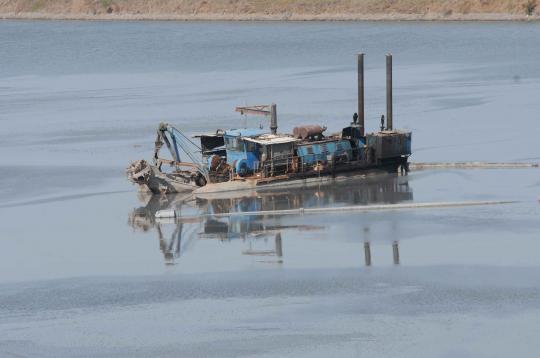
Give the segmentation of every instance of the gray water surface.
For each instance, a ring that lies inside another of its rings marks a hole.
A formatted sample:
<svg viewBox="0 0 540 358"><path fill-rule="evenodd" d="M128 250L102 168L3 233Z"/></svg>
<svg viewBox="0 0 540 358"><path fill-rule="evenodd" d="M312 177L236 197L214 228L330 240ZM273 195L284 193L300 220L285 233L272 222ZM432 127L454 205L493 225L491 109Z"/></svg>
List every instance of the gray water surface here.
<svg viewBox="0 0 540 358"><path fill-rule="evenodd" d="M331 133L347 125L356 109L355 53L366 52L366 110L368 130L376 130L385 108L384 55L391 50L394 56L394 125L413 130L413 161L539 161L540 150L537 145L540 80L540 25L536 23L293 23L0 21L0 356L56 357L60 356L339 357L488 357L527 356L538 349L540 311L539 169L437 170L415 172L406 177L387 176L338 186L289 191L248 193L211 199L141 196L125 178L124 169L131 160L151 157L157 123L164 120L191 134L231 127L267 125L258 118L238 116L235 105L277 102L280 132L301 124L325 124ZM424 202L470 201L511 200L513 204L477 207L334 214L218 217L214 214L245 211ZM186 220L155 220L155 210L175 207Z"/></svg>

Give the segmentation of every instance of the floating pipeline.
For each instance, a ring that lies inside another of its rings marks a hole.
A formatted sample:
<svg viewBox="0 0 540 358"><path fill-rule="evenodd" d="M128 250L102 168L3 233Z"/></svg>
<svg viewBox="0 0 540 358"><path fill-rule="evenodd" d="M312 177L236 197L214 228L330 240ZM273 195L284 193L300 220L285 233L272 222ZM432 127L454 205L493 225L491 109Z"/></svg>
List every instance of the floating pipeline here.
<svg viewBox="0 0 540 358"><path fill-rule="evenodd" d="M540 163L518 163L508 162L504 163L484 162L441 162L439 163L409 163L409 169L414 171L432 169L511 169L534 168L540 168Z"/></svg>
<svg viewBox="0 0 540 358"><path fill-rule="evenodd" d="M279 210L257 211L235 212L210 214L190 215L182 216L177 213L171 214L171 210L158 211L156 214L157 219L164 217L175 217L179 220L186 220L201 219L207 217L216 217L255 216L298 215L327 213L360 212L383 211L405 210L416 209L447 208L469 207L476 206L504 205L518 203L520 201L462 201L460 202L437 202L415 203L393 204L371 205L361 205L337 207L309 208L303 208Z"/></svg>

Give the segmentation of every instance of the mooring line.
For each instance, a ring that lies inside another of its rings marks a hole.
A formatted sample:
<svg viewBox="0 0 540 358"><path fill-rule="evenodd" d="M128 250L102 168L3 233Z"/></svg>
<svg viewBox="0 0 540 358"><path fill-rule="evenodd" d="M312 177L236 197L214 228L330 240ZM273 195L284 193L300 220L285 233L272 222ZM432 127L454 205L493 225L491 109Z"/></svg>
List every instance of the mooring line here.
<svg viewBox="0 0 540 358"><path fill-rule="evenodd" d="M518 203L518 201L465 201L463 202L437 202L415 203L393 204L369 205L361 205L337 207L303 208L278 210L235 212L224 213L206 214L183 216L178 213L174 210L163 210L156 213L156 218L165 218L192 219L208 217L217 217L254 216L298 215L324 213L360 212L379 211L387 211L413 209L442 208L451 208L477 206L500 205Z"/></svg>

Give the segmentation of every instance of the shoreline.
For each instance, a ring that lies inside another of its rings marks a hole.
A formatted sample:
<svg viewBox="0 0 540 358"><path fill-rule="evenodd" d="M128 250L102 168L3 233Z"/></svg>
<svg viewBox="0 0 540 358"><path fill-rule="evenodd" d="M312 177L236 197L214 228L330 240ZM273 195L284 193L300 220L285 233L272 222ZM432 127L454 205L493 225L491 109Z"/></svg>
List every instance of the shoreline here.
<svg viewBox="0 0 540 358"><path fill-rule="evenodd" d="M37 12L12 12L10 13L0 13L0 20L72 20L95 21L307 21L385 21L443 21L447 22L460 21L508 21L527 22L540 20L540 15L529 16L520 14L496 13L472 13L464 14L454 13L450 14L438 13L412 14L397 13L383 14L348 14L344 13L324 14L266 14L262 13L242 14L220 13L178 14L148 13L114 13L110 14L104 13L97 14L89 13L59 13Z"/></svg>

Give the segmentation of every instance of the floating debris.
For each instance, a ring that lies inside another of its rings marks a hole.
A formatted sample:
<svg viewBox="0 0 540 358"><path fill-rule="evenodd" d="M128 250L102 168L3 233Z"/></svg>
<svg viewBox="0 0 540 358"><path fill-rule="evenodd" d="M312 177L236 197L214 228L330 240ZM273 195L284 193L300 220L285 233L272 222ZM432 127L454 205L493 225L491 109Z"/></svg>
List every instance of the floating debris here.
<svg viewBox="0 0 540 358"><path fill-rule="evenodd" d="M165 210L160 210L156 212L155 217L158 218L176 218L177 216L176 210L172 209L167 209Z"/></svg>

